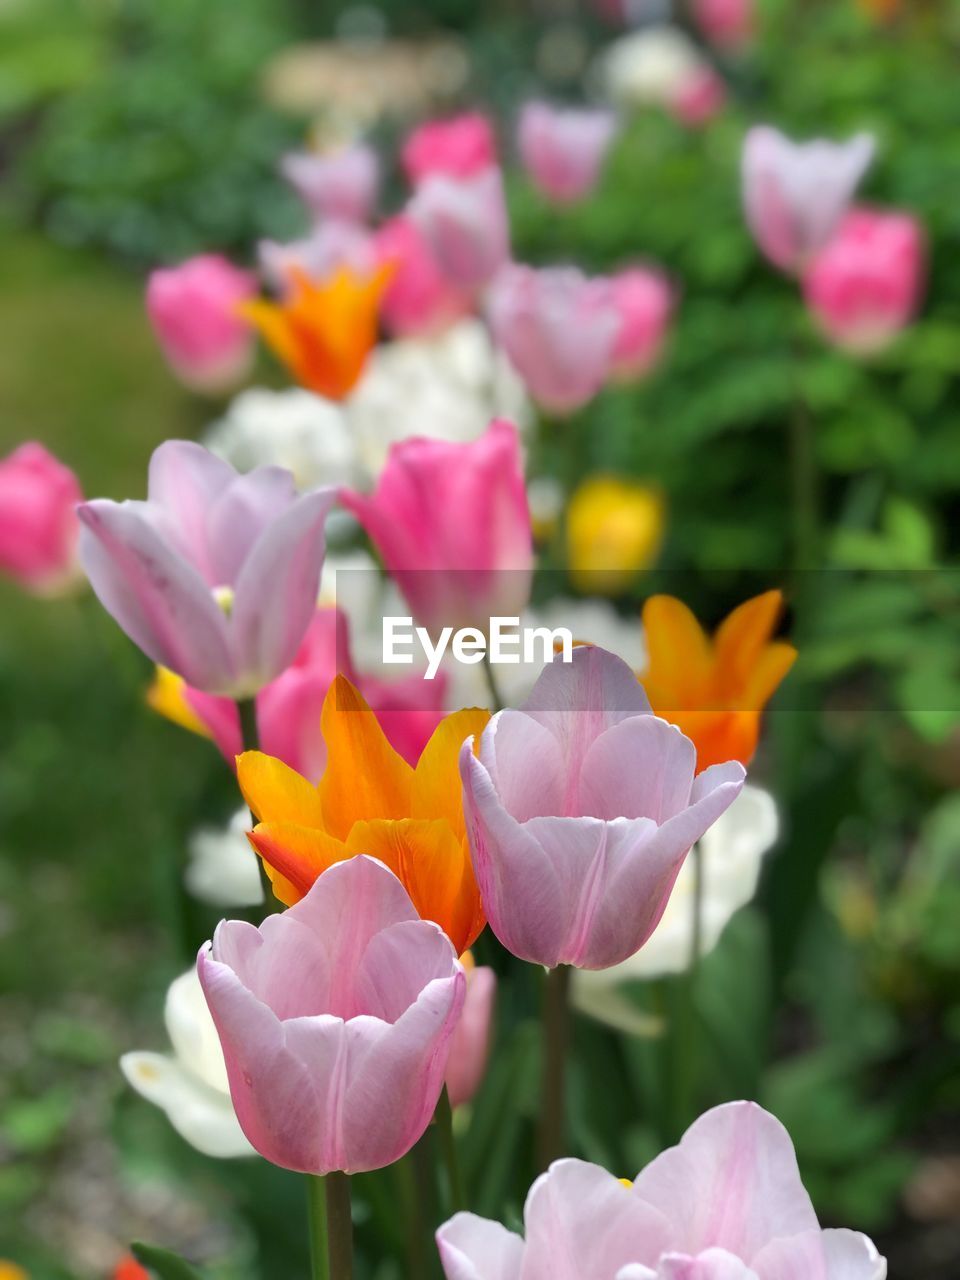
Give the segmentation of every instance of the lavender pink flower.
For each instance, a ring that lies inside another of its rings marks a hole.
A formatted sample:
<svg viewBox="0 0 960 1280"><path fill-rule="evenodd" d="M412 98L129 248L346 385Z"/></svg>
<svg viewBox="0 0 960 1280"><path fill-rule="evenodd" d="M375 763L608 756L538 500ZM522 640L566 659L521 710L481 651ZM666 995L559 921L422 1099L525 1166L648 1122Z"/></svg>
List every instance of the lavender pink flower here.
<svg viewBox="0 0 960 1280"><path fill-rule="evenodd" d="M604 159L616 130L614 114L606 110L558 109L544 102L533 102L524 107L519 119L517 140L522 161L533 183L549 198L559 203L573 203L586 197L596 186Z"/></svg>
<svg viewBox="0 0 960 1280"><path fill-rule="evenodd" d="M444 173L429 174L420 184L407 207L407 212L422 234L436 263L451 285L461 290L476 291L486 286L509 257L509 230L501 171L493 165L466 177L452 177Z"/></svg>
<svg viewBox="0 0 960 1280"><path fill-rule="evenodd" d="M380 261L391 264L393 271L381 304L381 314L386 327L397 336L428 336L438 333L471 310L472 302L468 292L453 285L440 268L423 234L411 218L400 215L383 224L376 236L376 249Z"/></svg>
<svg viewBox="0 0 960 1280"><path fill-rule="evenodd" d="M281 171L315 218L365 222L371 214L377 198L380 177L377 153L368 145L358 143L328 152L296 152L286 155L281 162Z"/></svg>

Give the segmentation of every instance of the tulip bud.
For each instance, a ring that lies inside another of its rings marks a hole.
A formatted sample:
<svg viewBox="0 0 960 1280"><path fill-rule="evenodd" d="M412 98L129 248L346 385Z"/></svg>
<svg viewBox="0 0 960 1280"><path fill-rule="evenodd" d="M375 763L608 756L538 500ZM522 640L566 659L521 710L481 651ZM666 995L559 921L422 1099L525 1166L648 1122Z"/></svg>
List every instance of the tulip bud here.
<svg viewBox="0 0 960 1280"><path fill-rule="evenodd" d="M429 121L412 132L402 148L402 164L409 181L415 186L430 176L441 174L457 178L470 178L497 164L496 145L491 125L486 117L479 113L465 113L449 119Z"/></svg>
<svg viewBox="0 0 960 1280"><path fill-rule="evenodd" d="M423 234L412 219L401 215L385 223L376 236L376 248L380 261L392 265L393 271L382 301L382 317L386 326L393 334L401 336L430 336L442 330L471 310L470 294L452 285L438 265Z"/></svg>
<svg viewBox="0 0 960 1280"><path fill-rule="evenodd" d="M569 572L575 585L586 593L615 595L629 587L638 572L652 564L661 547L665 519L665 504L661 493L650 486L612 476L599 475L585 480L571 496L567 516L567 541Z"/></svg>
<svg viewBox="0 0 960 1280"><path fill-rule="evenodd" d="M442 174L432 174L422 182L408 206L409 215L422 233L440 269L453 286L466 290L478 290L486 285L509 257L509 230L501 174L498 168L491 166L468 178L455 178Z"/></svg>
<svg viewBox="0 0 960 1280"><path fill-rule="evenodd" d="M298 152L289 154L281 159L281 172L301 198L315 218L363 222L369 217L376 200L379 181L379 164L376 152L369 146L358 144L325 153Z"/></svg>
<svg viewBox="0 0 960 1280"><path fill-rule="evenodd" d="M611 112L599 110L558 110L545 103L529 103L521 112L518 129L518 147L525 167L532 181L547 197L560 203L573 203L588 195L596 185L602 164L616 128L615 119Z"/></svg>
<svg viewBox="0 0 960 1280"><path fill-rule="evenodd" d="M0 571L7 573L28 590L39 595L55 595L69 588L80 576L77 552L79 526L75 509L82 496L78 480L72 472L39 444L30 442L22 445L0 462Z"/></svg>
<svg viewBox="0 0 960 1280"><path fill-rule="evenodd" d="M618 381L632 381L643 377L652 369L661 354L674 303L673 289L660 271L646 267L635 267L623 271L608 280L612 301L619 314L620 324L612 356L612 374Z"/></svg>

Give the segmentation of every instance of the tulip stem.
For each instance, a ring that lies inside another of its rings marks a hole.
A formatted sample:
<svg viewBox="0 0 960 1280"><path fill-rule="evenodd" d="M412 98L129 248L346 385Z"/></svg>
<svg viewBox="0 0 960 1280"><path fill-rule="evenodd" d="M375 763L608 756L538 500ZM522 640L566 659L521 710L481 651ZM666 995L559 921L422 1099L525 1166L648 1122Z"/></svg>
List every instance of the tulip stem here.
<svg viewBox="0 0 960 1280"><path fill-rule="evenodd" d="M539 1168L545 1169L565 1152L565 1114L566 1062L569 1038L569 1002L570 966L559 965L546 973L544 986L541 1049L542 1056L541 1075L542 1088L540 1125L538 1146Z"/></svg>
<svg viewBox="0 0 960 1280"><path fill-rule="evenodd" d="M327 1248L327 1225L326 1192L323 1178L307 1174L308 1210L311 1268L311 1280L329 1280Z"/></svg>
<svg viewBox="0 0 960 1280"><path fill-rule="evenodd" d="M466 1203L455 1137L453 1129L453 1111L446 1085L443 1086L435 1114L439 1131L442 1154L447 1176L449 1197L452 1211L457 1212L466 1208Z"/></svg>
<svg viewBox="0 0 960 1280"><path fill-rule="evenodd" d="M818 481L813 423L801 382L803 351L798 340L793 351L795 378L794 403L789 416L789 434L794 544L794 570L801 571L816 568L819 546L819 510Z"/></svg>
<svg viewBox="0 0 960 1280"><path fill-rule="evenodd" d="M493 705L493 711L498 712L504 709L505 704L498 684L488 652L484 650L482 664L488 688Z"/></svg>
<svg viewBox="0 0 960 1280"><path fill-rule="evenodd" d="M326 1193L327 1236L329 1265L329 1280L353 1280L353 1236L350 1181L347 1174L335 1170L325 1177Z"/></svg>
<svg viewBox="0 0 960 1280"><path fill-rule="evenodd" d="M238 699L236 703L240 725L243 751L259 751L259 736L256 705L256 698L247 699ZM262 858L256 854L259 876L268 913L273 897L273 886L266 872ZM260 819L251 809L250 813L251 825L255 827Z"/></svg>

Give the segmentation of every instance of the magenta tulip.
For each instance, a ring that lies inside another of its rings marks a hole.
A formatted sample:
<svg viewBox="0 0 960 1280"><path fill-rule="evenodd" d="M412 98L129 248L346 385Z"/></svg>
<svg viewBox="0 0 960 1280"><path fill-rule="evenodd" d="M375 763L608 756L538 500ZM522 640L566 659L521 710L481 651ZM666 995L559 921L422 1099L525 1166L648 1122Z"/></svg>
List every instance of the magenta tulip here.
<svg viewBox="0 0 960 1280"><path fill-rule="evenodd" d="M619 312L605 281L591 279L575 268L560 267L539 269L513 264L500 271L488 297L488 315L495 341L505 352L533 398L548 412L563 415L576 410L595 396L608 378L620 328Z"/></svg>
<svg viewBox="0 0 960 1280"><path fill-rule="evenodd" d="M490 123L481 113L466 113L449 119L429 121L411 132L402 149L402 164L409 181L417 186L426 178L440 174L460 179L473 177L497 163L496 143Z"/></svg>
<svg viewBox="0 0 960 1280"><path fill-rule="evenodd" d="M240 306L257 295L257 283L253 274L237 268L220 255L202 255L188 260L175 267L154 270L149 277L146 294L147 314L170 367L185 385L201 391L218 392L228 390L244 379L252 364L255 348L253 330L240 314Z"/></svg>
<svg viewBox="0 0 960 1280"><path fill-rule="evenodd" d="M569 1158L557 1162L531 1186L524 1210L525 1237L470 1213L459 1213L436 1233L446 1280L885 1280L886 1262L866 1235L843 1229L822 1230L800 1177L791 1137L776 1118L752 1102L732 1102L707 1111L687 1131L680 1143L654 1159L629 1187L598 1166Z"/></svg>
<svg viewBox="0 0 960 1280"><path fill-rule="evenodd" d="M377 198L379 182L379 161L375 151L365 144L355 144L329 152L297 152L286 155L281 162L281 172L316 218L363 222L370 216Z"/></svg>
<svg viewBox="0 0 960 1280"><path fill-rule="evenodd" d="M385 326L396 336L430 336L440 332L473 308L469 293L452 285L438 265L422 233L410 218L401 215L386 222L377 234L376 243L379 259L392 265L393 272L381 304L381 313Z"/></svg>
<svg viewBox="0 0 960 1280"><path fill-rule="evenodd" d="M198 956L198 974L223 1047L231 1096L241 1128L253 1147L266 1159L285 1168L317 1175L338 1171L354 1173L378 1169L399 1160L422 1135L438 1103L451 1038L463 1005L466 979L450 941L436 924L419 919L400 881L382 863L361 854L327 868L300 902L256 927L241 921L223 921Z"/></svg>
<svg viewBox="0 0 960 1280"><path fill-rule="evenodd" d="M873 354L886 348L913 318L920 299L924 265L924 237L918 221L908 214L859 208L849 213L832 241L813 260L804 278L804 293L809 308L826 335L840 348L861 355Z"/></svg>
<svg viewBox="0 0 960 1280"><path fill-rule="evenodd" d="M527 105L521 113L518 126L518 146L523 163L533 183L549 198L559 203L572 203L582 199L592 191L598 180L602 164L616 129L616 119L610 111L557 109L546 103L536 102Z"/></svg>
<svg viewBox="0 0 960 1280"><path fill-rule="evenodd" d="M77 553L79 526L75 510L83 495L75 474L38 443L29 442L21 445L0 462L0 572L8 574L28 590L39 595L55 595L69 588L80 575Z"/></svg>
<svg viewBox="0 0 960 1280"><path fill-rule="evenodd" d="M455 1107L470 1102L478 1091L486 1070L491 1046L497 979L493 969L486 967L468 967L466 971L466 994L462 1013L452 1038L445 1076L445 1081L451 1105Z"/></svg>
<svg viewBox="0 0 960 1280"><path fill-rule="evenodd" d="M831 238L845 214L856 190L874 155L874 141L870 135L860 133L844 144L821 140L797 144L771 127L762 126L751 129L745 139L742 157L743 197L748 224L760 249L776 265L786 271L799 272Z"/></svg>
<svg viewBox="0 0 960 1280"><path fill-rule="evenodd" d="M460 762L465 811L474 869L490 926L503 945L517 957L551 968L561 964L603 970L634 955L657 927L684 859L692 846L732 803L742 788L746 772L738 762L715 765L696 775L696 748L676 727L654 716L634 673L622 660L602 649L587 645L573 648L571 664L555 660L546 666L523 707L495 714L480 738L478 755L472 738L462 748Z"/></svg>
<svg viewBox="0 0 960 1280"><path fill-rule="evenodd" d="M491 166L468 178L456 178L441 174L431 175L424 180L409 203L407 213L422 233L436 263L451 285L463 290L477 290L485 287L509 257L509 228L500 169Z"/></svg>
<svg viewBox="0 0 960 1280"><path fill-rule="evenodd" d="M674 305L674 292L662 272L646 267L635 267L623 271L608 280L611 297L619 315L619 327L612 355L612 373L618 380L631 381L646 375L657 362L661 354Z"/></svg>
<svg viewBox="0 0 960 1280"><path fill-rule="evenodd" d="M157 448L150 461L147 502L96 500L81 505L80 559L98 598L130 638L156 663L174 671L199 690L237 698L250 697L292 663L314 614L324 553L324 523L334 490L319 490L297 497L291 473L275 467L264 467L243 475L195 443L169 440Z"/></svg>
<svg viewBox="0 0 960 1280"><path fill-rule="evenodd" d="M414 437L393 445L373 496L366 497L348 490L341 492L341 501L365 527L417 619L429 629L472 625L486 631L491 616L517 616L528 601L533 561L531 528L517 428L504 420L494 420L481 438L464 444Z"/></svg>
<svg viewBox="0 0 960 1280"><path fill-rule="evenodd" d="M748 44L753 37L756 23L756 0L693 0L693 18L707 39L720 48L735 51Z"/></svg>

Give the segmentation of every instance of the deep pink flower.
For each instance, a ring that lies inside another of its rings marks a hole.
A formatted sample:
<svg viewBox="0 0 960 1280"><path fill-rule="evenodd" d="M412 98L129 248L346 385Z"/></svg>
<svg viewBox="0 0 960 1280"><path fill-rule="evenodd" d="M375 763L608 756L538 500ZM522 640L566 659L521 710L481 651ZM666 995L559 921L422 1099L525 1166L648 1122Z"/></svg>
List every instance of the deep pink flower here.
<svg viewBox="0 0 960 1280"><path fill-rule="evenodd" d="M523 163L533 183L549 198L560 203L576 202L589 194L597 183L603 162L616 129L616 120L612 113L604 110L558 109L546 103L536 102L527 105L521 113L518 125L518 146Z"/></svg>
<svg viewBox="0 0 960 1280"><path fill-rule="evenodd" d="M8 574L30 591L43 595L55 594L71 585L78 575L77 546L79 527L75 508L82 499L80 486L75 474L38 443L29 442L21 445L0 462L0 571Z"/></svg>
<svg viewBox="0 0 960 1280"><path fill-rule="evenodd" d="M401 215L386 222L375 237L379 261L391 263L395 269L381 303L381 314L387 328L396 336L432 335L442 330L473 308L469 293L452 285L438 265L423 234L411 218Z"/></svg>
<svg viewBox="0 0 960 1280"><path fill-rule="evenodd" d="M503 349L533 398L547 411L558 414L573 412L595 396L608 377L621 322L606 281L591 279L573 267L535 268L512 263L498 274L488 297L488 315L495 342Z"/></svg>
<svg viewBox="0 0 960 1280"><path fill-rule="evenodd" d="M486 1070L491 1046L497 979L493 968L466 966L466 994L463 1011L452 1038L445 1076L445 1081L451 1104L455 1107L470 1102L478 1091Z"/></svg>
<svg viewBox="0 0 960 1280"><path fill-rule="evenodd" d="M517 430L512 424L496 419L481 438L464 444L414 437L393 445L373 496L366 497L348 490L341 492L341 501L365 527L417 619L428 628L474 625L486 630L491 616L516 616L528 601L533 560L531 528Z"/></svg>
<svg viewBox="0 0 960 1280"><path fill-rule="evenodd" d="M674 293L668 281L659 270L639 266L623 270L609 279L609 288L620 322L612 358L613 375L620 380L636 380L648 373L660 357L674 305Z"/></svg>
<svg viewBox="0 0 960 1280"><path fill-rule="evenodd" d="M399 1160L423 1134L439 1100L450 1040L463 1005L466 979L449 940L436 924L419 919L400 881L381 863L360 854L328 868L299 903L256 927L241 921L223 921L198 956L199 977L223 1047L231 1095L242 1130L255 1149L273 1164L321 1176L335 1170L356 1173L380 1168Z"/></svg>
<svg viewBox="0 0 960 1280"><path fill-rule="evenodd" d="M316 218L363 222L368 219L376 202L379 183L379 162L376 152L367 145L359 143L328 152L297 152L286 155L281 161L281 172Z"/></svg>
<svg viewBox="0 0 960 1280"><path fill-rule="evenodd" d="M696 747L674 726L654 716L635 675L625 663L607 651L588 645L574 647L570 664L557 660L547 665L523 707L495 714L480 738L478 755L471 738L461 749L460 766L472 861L490 926L505 947L520 958L551 968L563 963L587 969L606 969L636 953L658 925L683 861L691 847L732 803L742 788L746 772L737 761L714 766L696 775Z"/></svg>
<svg viewBox="0 0 960 1280"><path fill-rule="evenodd" d="M224 257L211 254L192 258L175 267L154 270L147 281L146 306L149 319L170 366L184 384L201 391L218 392L230 389L245 377L252 363L255 347L253 331L239 313L239 307L257 294L257 281L251 273L236 268Z"/></svg>
<svg viewBox="0 0 960 1280"><path fill-rule="evenodd" d="M747 133L742 154L742 188L747 221L760 250L776 265L785 271L798 272L829 241L844 216L857 188L874 155L874 141L869 134L859 134L843 144L820 140L797 144L773 128L759 125Z"/></svg>
<svg viewBox="0 0 960 1280"><path fill-rule="evenodd" d="M415 129L405 141L401 157L404 170L411 184L417 185L430 176L444 175L456 178L470 178L497 163L496 141L489 120L480 113L472 112L445 119L429 121Z"/></svg>
<svg viewBox="0 0 960 1280"><path fill-rule="evenodd" d="M909 214L858 208L848 213L835 237L814 259L804 277L804 291L807 304L826 335L840 347L856 354L871 354L886 348L912 319L920 302L924 266L924 237L918 221Z"/></svg>
<svg viewBox="0 0 960 1280"><path fill-rule="evenodd" d="M250 697L292 663L315 611L324 551L324 521L335 496L330 488L297 496L290 472L267 466L242 475L194 442L167 441L155 451L150 461L147 502L94 500L81 505L80 560L100 601L125 632L156 664L169 668L199 690L237 698Z"/></svg>
<svg viewBox="0 0 960 1280"><path fill-rule="evenodd" d="M598 1166L571 1159L557 1161L531 1187L524 1210L525 1238L470 1213L459 1213L437 1231L437 1240L447 1280L884 1280L887 1265L867 1236L848 1230L821 1230L810 1199L802 1184L790 1136L776 1118L752 1102L733 1102L709 1110L690 1127L679 1144L654 1159L629 1187Z"/></svg>
<svg viewBox="0 0 960 1280"><path fill-rule="evenodd" d="M704 35L715 45L724 49L737 50L749 43L754 34L756 22L756 0L693 0L693 16Z"/></svg>

